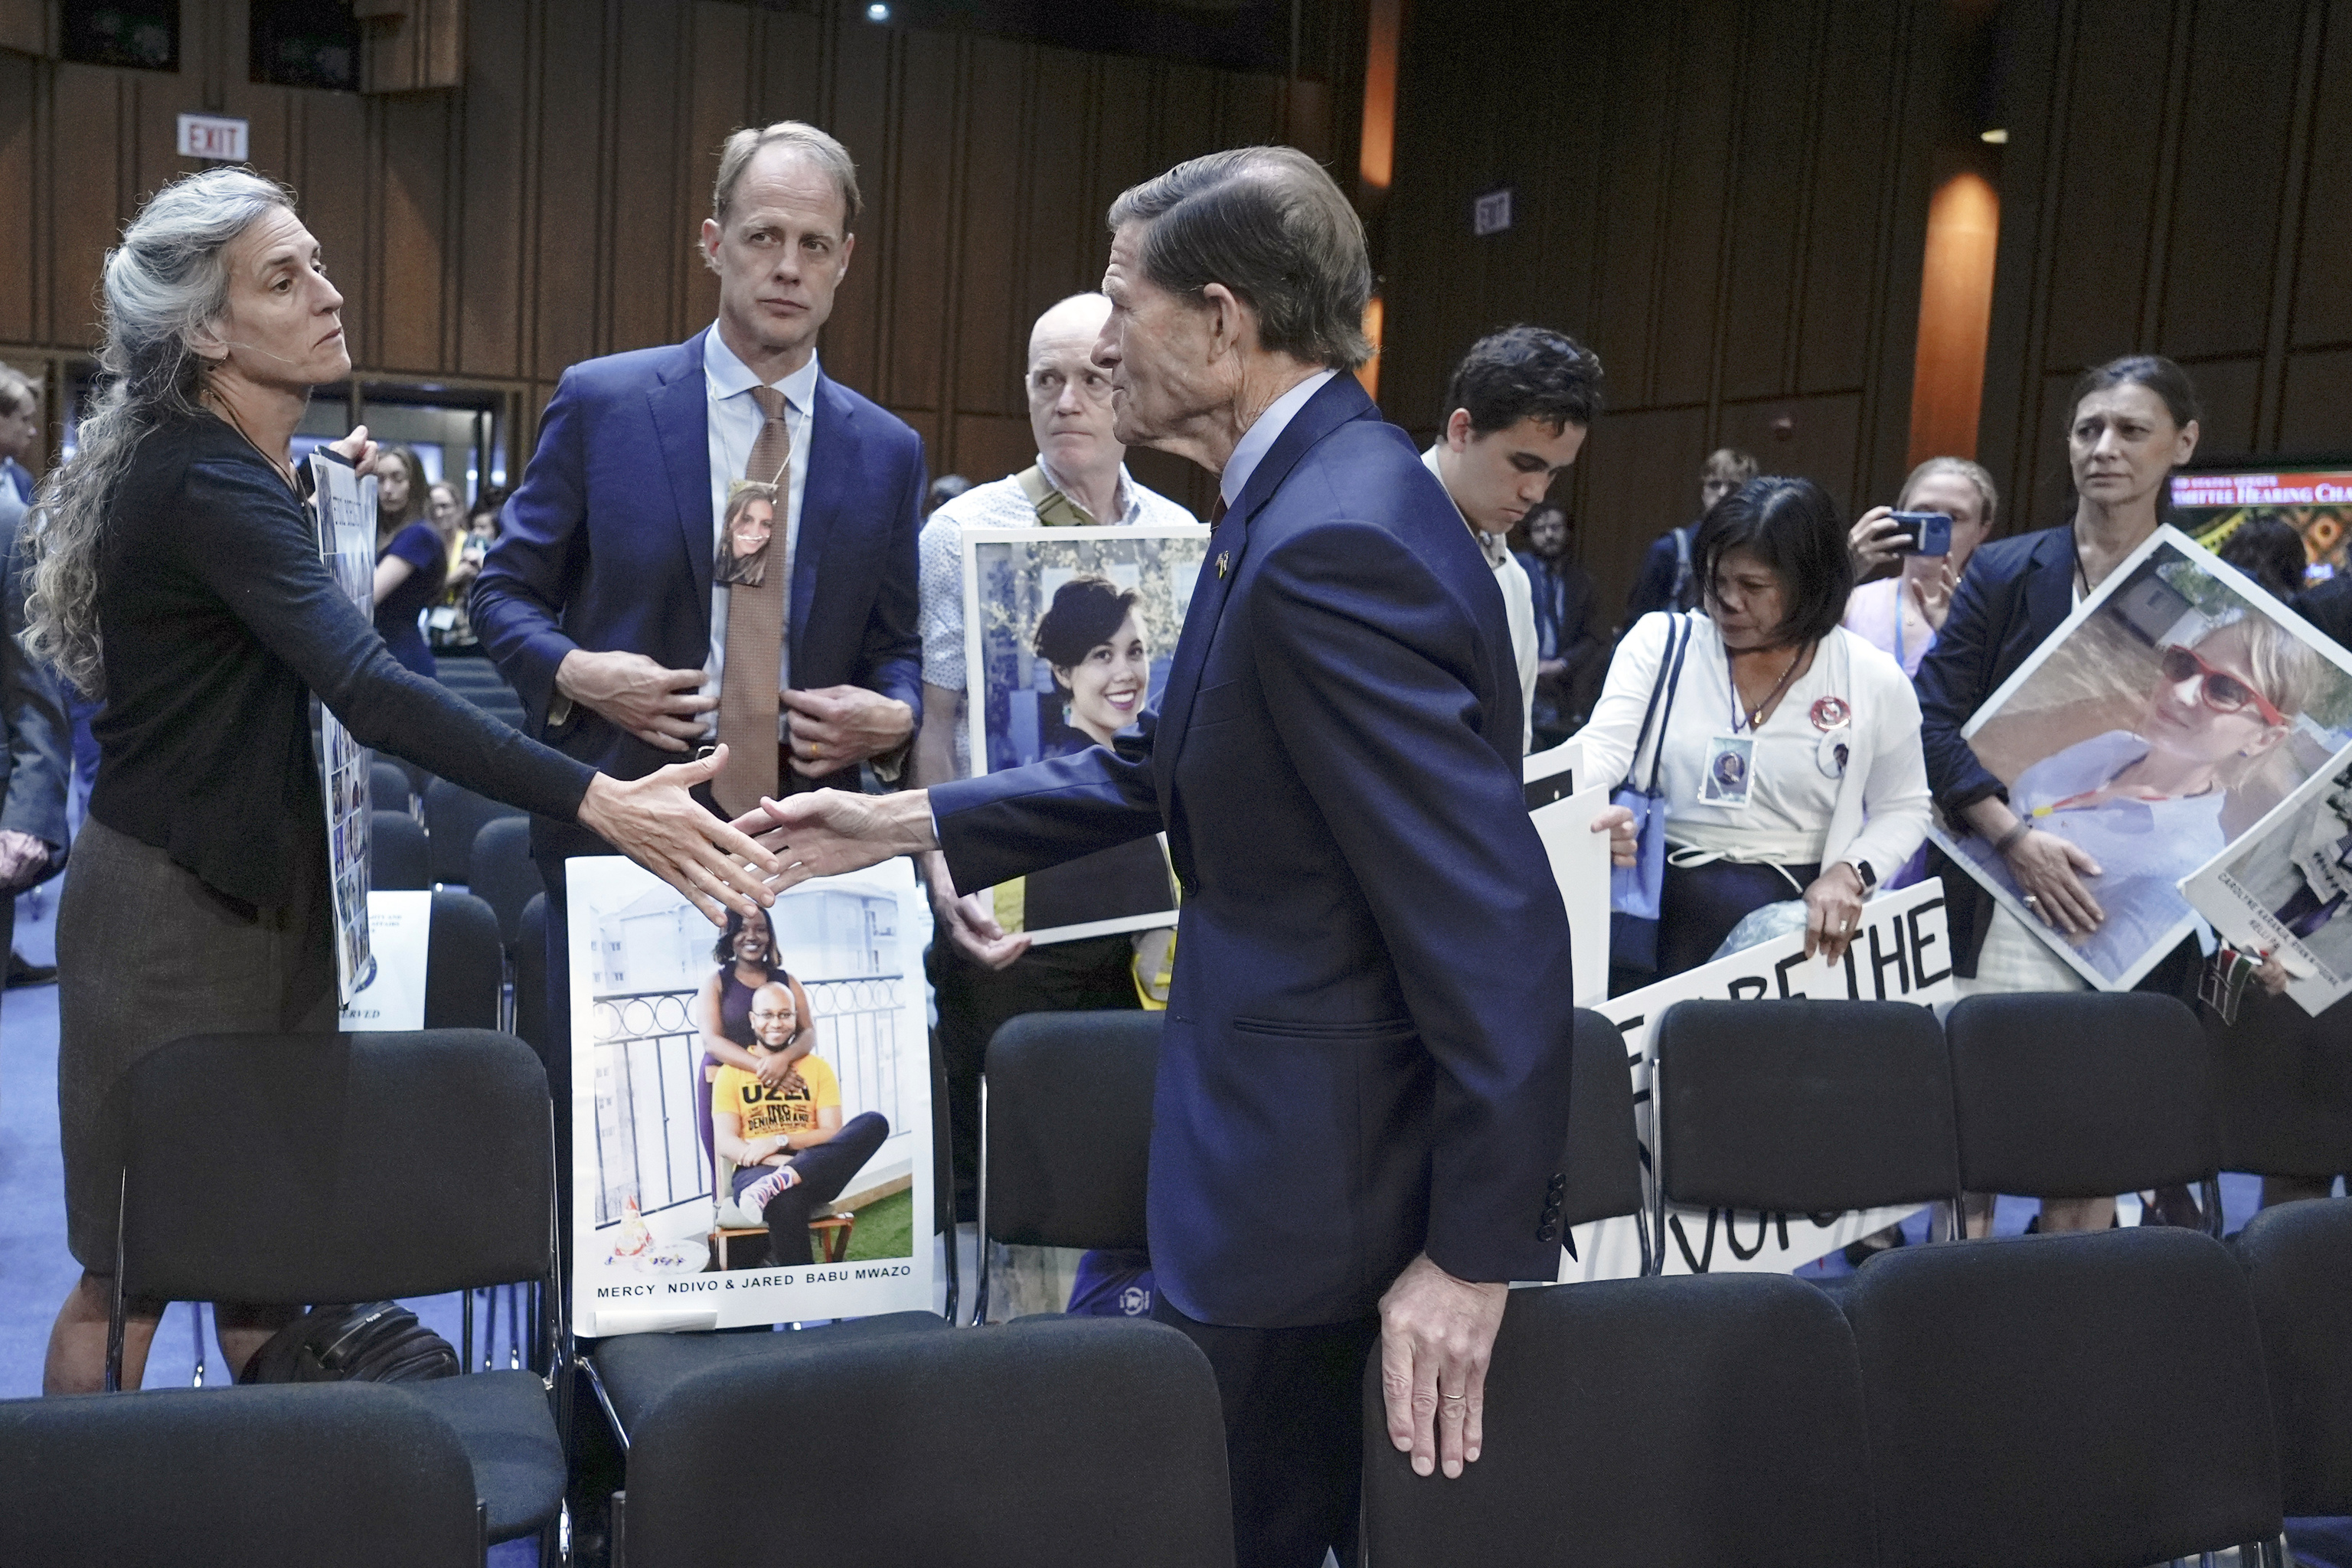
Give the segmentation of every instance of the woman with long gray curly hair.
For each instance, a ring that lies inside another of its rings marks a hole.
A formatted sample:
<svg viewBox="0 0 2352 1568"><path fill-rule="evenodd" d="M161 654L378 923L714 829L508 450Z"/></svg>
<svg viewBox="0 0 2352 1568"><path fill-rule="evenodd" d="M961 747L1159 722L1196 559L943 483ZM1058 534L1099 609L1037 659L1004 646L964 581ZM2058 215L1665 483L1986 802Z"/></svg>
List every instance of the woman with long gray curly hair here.
<svg viewBox="0 0 2352 1568"><path fill-rule="evenodd" d="M71 1251L85 1268L53 1327L44 1383L52 1394L99 1388L108 1333L121 1133L110 1094L138 1058L171 1037L220 1032L333 1032L338 1003L325 816L307 714L313 692L357 738L489 796L562 821L576 820L669 881L714 918L771 901L758 874L781 872L779 860L688 795L723 766L723 754L622 784L532 741L393 660L369 618L330 574L289 451L311 387L350 375L338 294L286 188L243 168L218 168L174 181L150 198L104 264L101 382L72 459L49 478L29 519L31 646L105 707L94 728L101 753L88 823L70 859L59 914L59 1102ZM272 1312L229 1303L217 1308L224 1354L239 1369L275 1324ZM125 1331L123 1379L136 1385L162 1306L134 1302ZM364 474L376 455L362 426L333 447Z"/></svg>

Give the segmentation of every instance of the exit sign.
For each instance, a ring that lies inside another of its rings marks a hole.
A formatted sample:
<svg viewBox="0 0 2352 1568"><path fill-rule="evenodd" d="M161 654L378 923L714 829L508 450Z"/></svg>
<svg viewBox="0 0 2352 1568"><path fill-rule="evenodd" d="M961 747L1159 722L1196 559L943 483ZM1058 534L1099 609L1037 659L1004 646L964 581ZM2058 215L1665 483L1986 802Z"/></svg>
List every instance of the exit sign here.
<svg viewBox="0 0 2352 1568"><path fill-rule="evenodd" d="M249 122L244 119L183 113L177 117L177 151L180 156L223 162L242 163L249 160Z"/></svg>
<svg viewBox="0 0 2352 1568"><path fill-rule="evenodd" d="M1473 223L1474 236L1482 237L1508 231L1513 226L1514 188L1504 187L1477 196L1474 202Z"/></svg>

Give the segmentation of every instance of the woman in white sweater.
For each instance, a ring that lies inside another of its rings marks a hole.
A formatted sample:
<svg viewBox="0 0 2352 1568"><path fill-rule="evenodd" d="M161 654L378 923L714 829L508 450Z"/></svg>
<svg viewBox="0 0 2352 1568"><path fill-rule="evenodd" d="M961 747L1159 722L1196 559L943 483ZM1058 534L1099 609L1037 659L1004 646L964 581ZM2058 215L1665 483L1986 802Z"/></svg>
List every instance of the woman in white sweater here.
<svg viewBox="0 0 2352 1568"><path fill-rule="evenodd" d="M1705 613L1645 616L1616 650L1601 700L1580 736L1588 777L1647 784L1656 755L1669 852L1660 910L1657 975L1665 976L1706 963L1741 918L1764 905L1801 896L1807 907L1808 953L1841 960L1868 894L1917 849L1928 825L1930 797L1919 737L1920 711L1909 682L1891 657L1839 626L1853 582L1844 531L1831 500L1811 480L1766 476L1753 479L1708 511L1693 546ZM1620 864L1633 861L1632 814L1612 806L1593 826L1613 833ZM1634 752L1654 690L1664 730ZM1658 679L1675 647L1685 641L1678 670Z"/></svg>

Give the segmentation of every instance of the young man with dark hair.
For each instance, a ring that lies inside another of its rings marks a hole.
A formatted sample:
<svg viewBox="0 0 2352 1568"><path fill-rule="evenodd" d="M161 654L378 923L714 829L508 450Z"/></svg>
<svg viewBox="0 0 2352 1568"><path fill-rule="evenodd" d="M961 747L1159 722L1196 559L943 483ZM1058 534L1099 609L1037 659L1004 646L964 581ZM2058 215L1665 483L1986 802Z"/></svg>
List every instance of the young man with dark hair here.
<svg viewBox="0 0 2352 1568"><path fill-rule="evenodd" d="M1450 378L1441 437L1423 456L1477 540L1503 595L1520 679L1524 746L1532 750L1535 735L1533 707L1539 675L1540 644L1528 574L1504 542L1511 529L1544 500L1554 480L1576 460L1601 402L1601 369L1598 357L1569 336L1523 324L1491 334L1474 344Z"/></svg>

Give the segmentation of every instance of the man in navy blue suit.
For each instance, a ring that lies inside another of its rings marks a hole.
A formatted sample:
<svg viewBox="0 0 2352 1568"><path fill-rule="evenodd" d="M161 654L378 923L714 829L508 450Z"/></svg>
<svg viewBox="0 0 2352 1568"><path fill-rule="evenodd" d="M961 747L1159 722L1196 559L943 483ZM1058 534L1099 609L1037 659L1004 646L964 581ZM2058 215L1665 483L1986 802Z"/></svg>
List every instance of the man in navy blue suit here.
<svg viewBox="0 0 2352 1568"><path fill-rule="evenodd" d="M920 705L916 542L925 471L919 437L896 416L823 375L814 350L851 256L860 198L848 153L822 130L790 121L732 134L723 147L702 253L720 281L718 321L682 344L613 355L570 367L542 417L540 442L472 594L471 616L483 645L523 699L531 730L551 744L620 778L636 778L708 742L729 742L729 763L711 791L730 816L789 786L827 783L856 789L861 763L895 779ZM539 821L532 845L547 881L551 1034L568 1038L563 860L614 851L577 826ZM717 570L730 493L744 482L775 486L772 537L752 583Z"/></svg>
<svg viewBox="0 0 2352 1568"><path fill-rule="evenodd" d="M793 879L940 847L963 891L1165 828L1183 894L1174 979L1160 1059L1150 1184L1150 1237L1162 1317L1192 1336L1214 1366L1224 1405L1240 1563L1307 1568L1353 1538L1362 1360L1379 1343L1390 1435L1421 1472L1455 1476L1479 1454L1485 1368L1509 1281L1556 1276L1573 994L1566 914L1521 797L1521 707L1512 646L1495 576L1436 479L1349 374L1370 352L1358 326L1371 282L1359 221L1328 174L1296 151L1262 147L1192 160L1118 199L1105 290L1115 305L1096 356L1112 369L1118 439L1186 455L1220 476L1222 508L1160 707L1123 745L887 798L813 794L772 807Z"/></svg>

